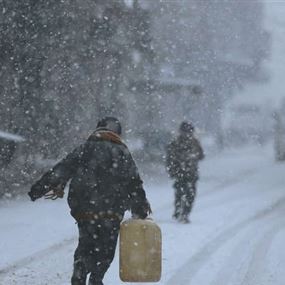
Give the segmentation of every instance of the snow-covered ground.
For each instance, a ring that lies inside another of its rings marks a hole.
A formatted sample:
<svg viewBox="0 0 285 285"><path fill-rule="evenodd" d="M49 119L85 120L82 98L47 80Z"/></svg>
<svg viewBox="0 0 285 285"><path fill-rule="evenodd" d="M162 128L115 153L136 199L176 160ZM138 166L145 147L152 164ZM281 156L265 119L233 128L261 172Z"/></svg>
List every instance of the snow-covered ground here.
<svg viewBox="0 0 285 285"><path fill-rule="evenodd" d="M285 164L274 163L271 145L266 147L248 147L236 150L228 150L218 155L206 159L201 166L201 178L198 189L198 195L191 219L191 224L178 224L171 219L173 208L173 193L171 182L165 177L146 184L146 190L154 211L154 218L161 228L163 235L163 265L162 280L157 284L174 285L186 285L190 284L211 285L229 284L244 285L285 285L285 253L283 249L285 241L285 189ZM58 285L69 284L72 271L73 254L77 240L77 228L69 214L66 201L38 201L34 203L27 200L0 204L0 226L1 230L0 241L0 284L10 285L15 284L48 284ZM124 284L119 279L118 253L105 277L105 284L110 285Z"/></svg>

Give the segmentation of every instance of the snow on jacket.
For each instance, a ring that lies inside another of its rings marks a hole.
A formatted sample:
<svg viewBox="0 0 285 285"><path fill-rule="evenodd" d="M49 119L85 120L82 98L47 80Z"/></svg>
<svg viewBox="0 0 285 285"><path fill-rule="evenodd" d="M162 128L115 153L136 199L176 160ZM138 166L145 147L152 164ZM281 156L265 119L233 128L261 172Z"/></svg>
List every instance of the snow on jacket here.
<svg viewBox="0 0 285 285"><path fill-rule="evenodd" d="M183 179L183 180L194 181L198 179L198 164L199 160L203 159L204 155L203 150L198 140L192 135L180 135L176 138L168 145L166 155L166 167L169 174L172 178L180 180Z"/></svg>
<svg viewBox="0 0 285 285"><path fill-rule="evenodd" d="M29 194L32 200L34 200L41 197L51 190L61 186L62 190L71 178L69 189L68 202L71 209L71 214L76 220L85 219L93 217L117 216L122 217L124 213L127 209L131 209L132 214L144 219L150 211L150 207L143 188L143 183L140 177L135 163L127 147L118 135L108 130L96 130L88 139L85 144L78 147L50 170L42 176L42 178L33 185Z"/></svg>

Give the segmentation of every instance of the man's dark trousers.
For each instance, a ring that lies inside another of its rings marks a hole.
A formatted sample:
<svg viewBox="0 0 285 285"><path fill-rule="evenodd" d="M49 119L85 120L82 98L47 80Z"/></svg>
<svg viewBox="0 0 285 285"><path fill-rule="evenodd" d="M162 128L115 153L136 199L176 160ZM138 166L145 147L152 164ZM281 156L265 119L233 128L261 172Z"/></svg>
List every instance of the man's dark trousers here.
<svg viewBox="0 0 285 285"><path fill-rule="evenodd" d="M105 219L99 219L81 222L78 223L79 233L79 243L74 255L74 270L71 285L85 285L86 283L87 276L90 272L89 285L103 285L102 281L105 273L109 267L114 257L121 219L111 219L107 218Z"/></svg>

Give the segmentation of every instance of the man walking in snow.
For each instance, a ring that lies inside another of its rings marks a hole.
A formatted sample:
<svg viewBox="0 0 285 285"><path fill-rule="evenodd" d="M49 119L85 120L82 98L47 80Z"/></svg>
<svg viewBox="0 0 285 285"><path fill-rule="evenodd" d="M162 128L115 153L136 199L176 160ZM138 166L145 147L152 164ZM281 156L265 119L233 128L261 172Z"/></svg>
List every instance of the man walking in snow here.
<svg viewBox="0 0 285 285"><path fill-rule="evenodd" d="M178 137L173 140L167 147L166 160L166 167L170 177L174 179L175 197L175 209L173 217L183 223L189 223L189 217L194 201L196 194L196 184L198 180L198 162L204 158L203 150L199 142L194 135L194 128L192 124L188 122L182 122L179 129L180 133Z"/></svg>
<svg viewBox="0 0 285 285"><path fill-rule="evenodd" d="M41 179L34 184L28 194L33 202L43 196L54 199L63 197L63 192L66 184L70 180L68 200L72 215L78 223L79 233L79 243L74 255L74 269L71 284L76 285L86 284L87 276L90 272L89 285L96 285L103 284L102 280L113 259L117 242L120 224L126 210L131 209L133 216L143 219L151 212L136 165L127 147L121 140L121 124L116 118L106 117L98 122L97 128L84 144L78 147L50 170L43 175Z"/></svg>

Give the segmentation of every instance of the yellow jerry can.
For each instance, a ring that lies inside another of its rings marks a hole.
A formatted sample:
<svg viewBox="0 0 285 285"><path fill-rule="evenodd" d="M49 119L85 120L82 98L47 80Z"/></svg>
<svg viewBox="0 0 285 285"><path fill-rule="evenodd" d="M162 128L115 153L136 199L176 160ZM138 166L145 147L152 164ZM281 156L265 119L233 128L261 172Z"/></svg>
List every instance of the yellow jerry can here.
<svg viewBox="0 0 285 285"><path fill-rule="evenodd" d="M130 219L123 222L120 227L120 279L125 282L158 282L161 277L161 231L158 225L153 221L149 219L141 220L143 219Z"/></svg>

